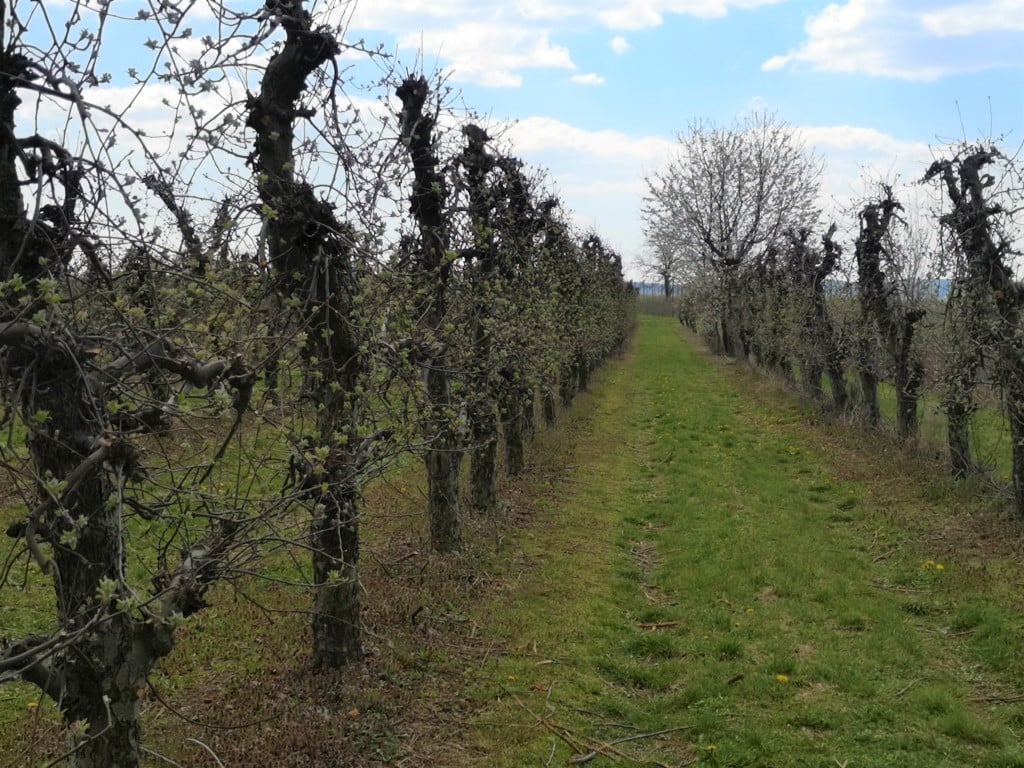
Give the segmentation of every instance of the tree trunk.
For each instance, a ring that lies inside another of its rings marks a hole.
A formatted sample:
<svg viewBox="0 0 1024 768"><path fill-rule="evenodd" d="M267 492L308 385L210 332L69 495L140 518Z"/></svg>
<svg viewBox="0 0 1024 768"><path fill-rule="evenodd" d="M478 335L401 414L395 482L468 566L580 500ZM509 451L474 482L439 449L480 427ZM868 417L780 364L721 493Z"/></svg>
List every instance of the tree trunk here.
<svg viewBox="0 0 1024 768"><path fill-rule="evenodd" d="M507 394L503 420L504 429L506 465L508 475L512 477L520 475L525 467L525 434L528 429L527 413L533 410L531 391L513 386Z"/></svg>
<svg viewBox="0 0 1024 768"><path fill-rule="evenodd" d="M870 338L860 338L857 347L857 359L858 377L860 385L860 402L864 423L869 427L874 428L878 426L880 421L880 410L878 398L878 379L874 372L874 358L872 354ZM871 323L871 317L862 313L862 333L866 334L870 333Z"/></svg>
<svg viewBox="0 0 1024 768"><path fill-rule="evenodd" d="M68 735L69 749L74 749L70 761L71 768L134 768L139 765L141 696L145 690L148 676L157 659L168 652L171 646L170 634L120 614L107 618L101 631L67 652L59 669L65 683L59 703L69 726Z"/></svg>
<svg viewBox="0 0 1024 768"><path fill-rule="evenodd" d="M360 588L359 577L359 513L358 504L361 469L358 465L357 446L351 402L348 395L357 385L358 370L342 368L324 372L322 379L335 378L342 388L333 391L326 380L318 393L322 407L317 422L319 445L327 449L327 459L308 473L306 483L313 515L310 526L314 593L312 624L312 664L316 667L339 668L349 663L362 660ZM344 343L345 332L339 331L330 335L333 342ZM349 439L343 443L336 438L340 433ZM342 354L342 349L335 349L332 356Z"/></svg>
<svg viewBox="0 0 1024 768"><path fill-rule="evenodd" d="M809 357L804 359L801 369L801 377L804 391L815 401L820 402L824 400L824 391L822 385L822 368L820 362Z"/></svg>
<svg viewBox="0 0 1024 768"><path fill-rule="evenodd" d="M427 426L428 437L432 442L425 458L428 480L428 512L431 543L435 552L450 553L461 548L461 514L459 500L459 479L463 454L459 437L450 418L443 410L451 405L449 377L446 360L442 357L433 361L427 368L426 378L428 402L435 411Z"/></svg>
<svg viewBox="0 0 1024 768"><path fill-rule="evenodd" d="M497 292L495 280L498 263L498 252L495 245L491 219L493 196L487 182L488 175L494 166L494 158L486 152L486 143L491 139L481 127L469 123L462 130L468 142L460 157L460 164L464 168L469 194L469 208L473 239L473 263L467 270L471 291L473 336L471 370L469 378L471 403L469 414L471 429L470 493L472 506L480 512L489 513L496 509L497 495L498 387L503 378L494 376L495 354L489 322L494 315L494 297Z"/></svg>
<svg viewBox="0 0 1024 768"><path fill-rule="evenodd" d="M520 413L522 424L522 434L531 436L535 435L536 429L535 395L533 390L527 387L520 392Z"/></svg>
<svg viewBox="0 0 1024 768"><path fill-rule="evenodd" d="M428 513L431 545L434 551L444 554L456 551L461 548L461 519L459 507L458 487L461 459L461 450L434 448L428 451L425 459L428 477Z"/></svg>
<svg viewBox="0 0 1024 768"><path fill-rule="evenodd" d="M898 433L901 440L905 441L916 439L918 432L918 394L897 378L896 382L897 392L897 419Z"/></svg>
<svg viewBox="0 0 1024 768"><path fill-rule="evenodd" d="M917 438L919 429L918 414L919 392L923 378L923 367L920 362L912 357L912 345L914 334L914 324L924 316L924 310L906 312L900 320L900 324L891 332L890 345L893 349L893 354L895 365L894 381L897 398L897 422L900 439L905 441Z"/></svg>
<svg viewBox="0 0 1024 768"><path fill-rule="evenodd" d="M590 365L585 361L580 361L577 365L577 373L578 389L584 392L588 390L591 371Z"/></svg>
<svg viewBox="0 0 1024 768"><path fill-rule="evenodd" d="M471 504L477 510L484 513L494 512L497 502L497 415L493 408L480 408L472 420L473 431L470 468Z"/></svg>
<svg viewBox="0 0 1024 768"><path fill-rule="evenodd" d="M131 614L115 610L112 601L125 596L121 588L124 557L122 508L109 502L116 490L102 464L120 466L127 459L111 454L69 486L61 509L52 508L42 516L42 528L54 532L68 532L67 519L82 521L72 541L51 537L58 625L69 633L93 620L99 621L94 629L73 639L51 659L44 659L24 676L56 700L68 725L72 768L126 767L139 764L140 696L154 663L170 651L173 638L169 628L134 618ZM65 434L89 445L89 435L105 434L93 401L96 393L81 373L82 362L66 352L70 345L61 345L62 352L39 355L33 365L34 387L24 387L23 415L45 408L51 417L27 440L39 477L68 478L81 472L89 460ZM10 352L7 364L21 365L20 352ZM100 593L110 589L111 596L100 600Z"/></svg>
<svg viewBox="0 0 1024 768"><path fill-rule="evenodd" d="M1011 433L1012 445L1012 477L1014 492L1015 509L1018 516L1024 517L1024 383L1018 378L1024 374L1024 366L1018 365L1015 372L1018 379L1015 385L1007 393L1007 407Z"/></svg>
<svg viewBox="0 0 1024 768"><path fill-rule="evenodd" d="M311 534L314 586L312 661L315 666L336 667L361 659L358 570L358 496L361 471L357 451L359 386L367 364L360 347L356 301L360 289L352 271L354 232L337 218L332 205L318 198L310 184L295 177L294 135L298 104L310 75L340 52L338 43L327 28L314 29L301 0L285 0L278 9L288 31L286 42L268 61L258 98L249 98L246 125L257 133L254 169L266 219L267 245L279 307L284 297L296 299L296 320L309 332L302 350L307 381L319 406L314 443L307 447L325 455L303 459L302 496L312 508Z"/></svg>
<svg viewBox="0 0 1024 768"><path fill-rule="evenodd" d="M422 276L420 306L417 311L430 332L441 335L447 310L451 263L447 255L449 243L448 223L444 210L445 182L438 172L439 163L434 146L434 117L423 112L430 89L423 76L408 76L395 91L403 106L399 116L403 143L409 154L414 173L411 208L420 232L419 271ZM425 457L428 479L428 513L431 542L435 551L446 554L461 547L461 516L459 504L459 477L462 459L462 443L451 413L453 408L446 355L441 351L425 362L426 404L429 413L425 422L426 438L430 444Z"/></svg>
<svg viewBox="0 0 1024 768"><path fill-rule="evenodd" d="M841 414L845 412L848 406L849 397L846 384L845 373L840 363L837 362L830 356L827 362L827 374L831 385L833 405L835 412Z"/></svg>
<svg viewBox="0 0 1024 768"><path fill-rule="evenodd" d="M553 390L550 386L546 386L543 390L541 399L542 403L542 416L544 421L547 426L552 426L556 423L557 417L556 399Z"/></svg>
<svg viewBox="0 0 1024 768"><path fill-rule="evenodd" d="M863 362L859 371L859 376L861 391L861 404L864 410L864 418L866 425L873 428L878 426L880 421L880 411L878 397L878 380L870 366L872 364Z"/></svg>
<svg viewBox="0 0 1024 768"><path fill-rule="evenodd" d="M970 418L973 408L959 401L946 400L947 427L947 440L950 454L951 470L953 477L958 480L968 477L974 470L970 444Z"/></svg>
<svg viewBox="0 0 1024 768"><path fill-rule="evenodd" d="M579 389L579 370L574 363L566 369L560 382L560 398L563 407L569 408Z"/></svg>
<svg viewBox="0 0 1024 768"><path fill-rule="evenodd" d="M319 497L318 506L323 507L323 514L315 518L311 526L313 575L315 590L312 627L313 639L312 664L317 667L338 668L362 658L361 630L360 587L358 576L359 549L357 496L349 484L342 480L338 487Z"/></svg>

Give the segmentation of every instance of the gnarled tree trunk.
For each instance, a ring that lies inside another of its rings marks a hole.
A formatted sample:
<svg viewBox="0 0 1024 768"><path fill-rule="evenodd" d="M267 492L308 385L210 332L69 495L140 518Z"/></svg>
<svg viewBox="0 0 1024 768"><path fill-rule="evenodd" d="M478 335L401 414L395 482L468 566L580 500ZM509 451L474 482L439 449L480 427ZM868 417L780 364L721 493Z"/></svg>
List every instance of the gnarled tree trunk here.
<svg viewBox="0 0 1024 768"><path fill-rule="evenodd" d="M311 369L307 381L319 406L315 437L299 447L304 453L294 465L302 476L298 485L298 495L309 504L312 514L310 533L315 594L312 621L314 666L337 667L362 658L358 570L359 547L358 506L361 471L358 431L360 404L358 388L366 363L357 338L356 298L360 289L352 265L353 232L336 218L331 205L317 198L309 184L295 178L294 123L299 114L299 102L309 75L340 52L339 44L328 30L314 28L301 0L287 0L268 7L286 32L285 44L268 62L259 94L250 98L247 126L256 132L255 168L265 216L267 247L279 295L296 299L295 320L309 331L302 353Z"/></svg>
<svg viewBox="0 0 1024 768"><path fill-rule="evenodd" d="M449 236L443 206L446 193L443 180L437 171L438 161L433 143L434 118L423 112L430 87L422 76L409 76L399 87L396 94L403 104L400 118L402 139L410 157L414 173L411 210L420 231L419 266L421 305L418 313L430 333L441 333L448 307L448 286L452 265L447 256ZM424 428L428 446L425 458L428 483L428 509L431 543L435 551L446 554L461 547L461 516L459 502L459 479L462 457L462 440L452 415L453 410L447 356L443 340L436 338L425 364L427 411L424 417Z"/></svg>

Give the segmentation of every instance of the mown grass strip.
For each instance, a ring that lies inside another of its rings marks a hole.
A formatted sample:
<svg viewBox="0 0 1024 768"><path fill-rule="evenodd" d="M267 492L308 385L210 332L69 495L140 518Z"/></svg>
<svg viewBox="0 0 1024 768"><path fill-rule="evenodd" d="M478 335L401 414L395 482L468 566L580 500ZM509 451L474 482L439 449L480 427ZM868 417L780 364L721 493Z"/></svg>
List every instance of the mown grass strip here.
<svg viewBox="0 0 1024 768"><path fill-rule="evenodd" d="M502 643L481 668L465 669L473 699L483 710L472 729L472 764L494 766L553 765L614 758L639 764L765 766L1024 766L1019 740L1024 711L1016 696L1024 691L1019 613L989 589L1006 553L961 552L939 522L964 500L902 471L903 459L874 454L812 421L797 401L735 367L709 360L681 340L676 324L662 318L645 318L632 356L611 365L579 408L573 468L547 501L546 522L521 539L522 556L540 564L523 574L487 612L488 630Z"/></svg>

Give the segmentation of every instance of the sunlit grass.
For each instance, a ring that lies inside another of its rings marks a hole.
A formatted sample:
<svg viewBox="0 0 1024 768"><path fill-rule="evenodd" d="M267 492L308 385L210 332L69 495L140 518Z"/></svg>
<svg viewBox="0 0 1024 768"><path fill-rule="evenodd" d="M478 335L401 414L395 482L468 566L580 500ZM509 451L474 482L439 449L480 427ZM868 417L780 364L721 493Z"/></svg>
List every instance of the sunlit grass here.
<svg viewBox="0 0 1024 768"><path fill-rule="evenodd" d="M493 629L501 636L521 638L495 665L476 694L492 702L474 729L484 765L562 764L574 754L626 735L685 729L616 746L641 761L705 761L720 765L890 765L913 766L1012 765L1019 757L1013 717L1020 718L1020 705L987 706L983 698L990 689L1020 690L1024 677L1010 656L1024 652L1012 611L985 601L982 584L964 580L960 564L943 556L923 557L918 544L868 483L844 477L842 455L827 453L803 406L730 365L710 364L681 342L672 320L646 320L634 357L609 369L594 395L588 429L578 440L575 469L556 507L557 523L536 541L544 561L525 583Z"/></svg>

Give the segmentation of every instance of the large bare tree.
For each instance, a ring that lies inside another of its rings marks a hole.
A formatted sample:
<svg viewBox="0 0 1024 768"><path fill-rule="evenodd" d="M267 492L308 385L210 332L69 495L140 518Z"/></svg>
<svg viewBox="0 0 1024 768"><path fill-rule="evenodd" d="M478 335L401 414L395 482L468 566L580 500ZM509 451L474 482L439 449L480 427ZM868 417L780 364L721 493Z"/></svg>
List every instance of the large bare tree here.
<svg viewBox="0 0 1024 768"><path fill-rule="evenodd" d="M722 347L730 354L745 354L745 336L742 290L739 277L741 267L780 240L786 231L812 227L817 217L816 204L821 166L815 157L804 148L793 129L773 115L757 114L726 128L705 121L697 122L679 136L676 151L663 171L648 178L644 214L648 237L661 246L694 256L696 270L712 274L718 283L717 310Z"/></svg>

